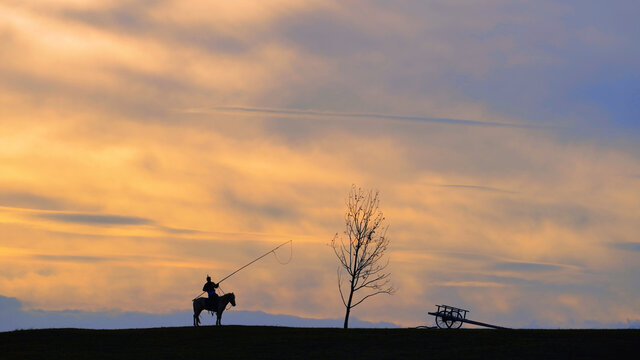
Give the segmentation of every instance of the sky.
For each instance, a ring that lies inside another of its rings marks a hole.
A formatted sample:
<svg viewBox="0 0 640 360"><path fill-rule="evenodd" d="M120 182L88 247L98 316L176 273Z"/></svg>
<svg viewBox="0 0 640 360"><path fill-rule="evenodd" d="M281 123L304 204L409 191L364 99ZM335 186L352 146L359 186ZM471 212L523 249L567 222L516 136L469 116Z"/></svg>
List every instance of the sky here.
<svg viewBox="0 0 640 360"><path fill-rule="evenodd" d="M470 319L511 327L576 328L637 326L640 316L640 44L640 3L634 0L594 1L497 0L493 1L261 1L147 0L143 1L2 0L0 8L0 214L0 315L21 311L57 319L61 313L72 312L91 319L113 312L163 316L189 311L208 274L216 281L280 244L292 239L292 248L283 248L223 282L222 290L236 293L237 310L312 319L338 319L345 313L337 287L337 260L329 244L334 235L344 230L345 199L352 185L378 190L390 237L389 268L396 294L372 297L353 310L352 315L363 321L409 327L434 324L427 313L442 303L468 309Z"/></svg>

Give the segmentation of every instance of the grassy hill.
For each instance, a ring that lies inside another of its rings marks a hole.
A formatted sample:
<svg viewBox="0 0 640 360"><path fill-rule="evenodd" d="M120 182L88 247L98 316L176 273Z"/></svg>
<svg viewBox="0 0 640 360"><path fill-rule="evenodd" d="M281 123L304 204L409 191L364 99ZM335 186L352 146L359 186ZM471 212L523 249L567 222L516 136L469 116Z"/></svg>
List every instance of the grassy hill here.
<svg viewBox="0 0 640 360"><path fill-rule="evenodd" d="M472 359L595 359L613 358L635 353L640 339L640 330L501 330L373 329L299 328L275 327L231 326L216 327L209 326L197 328L186 327L113 330L62 329L24 330L0 333L0 359L190 359L214 357L220 359L451 359L465 358Z"/></svg>

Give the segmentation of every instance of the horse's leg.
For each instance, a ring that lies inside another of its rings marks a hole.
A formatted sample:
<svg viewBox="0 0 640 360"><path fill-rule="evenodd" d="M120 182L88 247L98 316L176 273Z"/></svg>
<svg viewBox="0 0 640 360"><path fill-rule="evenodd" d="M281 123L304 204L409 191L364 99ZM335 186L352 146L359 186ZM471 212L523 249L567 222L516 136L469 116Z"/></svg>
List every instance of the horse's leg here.
<svg viewBox="0 0 640 360"><path fill-rule="evenodd" d="M220 306L224 304L219 302L218 307L216 314L217 316L216 321L216 325L221 325L221 319L223 311L225 310L226 304L223 305L225 306Z"/></svg>
<svg viewBox="0 0 640 360"><path fill-rule="evenodd" d="M197 327L199 326L200 322L199 316L202 310L202 307L198 305L200 304L198 302L194 302L194 306L193 304L194 310L194 326Z"/></svg>
<svg viewBox="0 0 640 360"><path fill-rule="evenodd" d="M193 317L194 325L195 327L199 326L199 321L200 323L199 316L199 312L195 313L194 313Z"/></svg>

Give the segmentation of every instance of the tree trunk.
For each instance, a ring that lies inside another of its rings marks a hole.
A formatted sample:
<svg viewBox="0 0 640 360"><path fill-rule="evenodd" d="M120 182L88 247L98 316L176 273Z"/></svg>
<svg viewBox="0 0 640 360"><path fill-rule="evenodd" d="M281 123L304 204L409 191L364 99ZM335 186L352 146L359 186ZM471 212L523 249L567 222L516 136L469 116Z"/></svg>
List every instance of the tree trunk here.
<svg viewBox="0 0 640 360"><path fill-rule="evenodd" d="M346 311L344 323L344 328L347 329L348 327L348 323L350 312L353 296L354 290L353 283L355 280L355 276L351 281L350 286L350 290L349 297L346 308Z"/></svg>
<svg viewBox="0 0 640 360"><path fill-rule="evenodd" d="M350 311L350 309L348 306L346 309L346 313L344 323L344 328L347 329L348 327L348 323Z"/></svg>

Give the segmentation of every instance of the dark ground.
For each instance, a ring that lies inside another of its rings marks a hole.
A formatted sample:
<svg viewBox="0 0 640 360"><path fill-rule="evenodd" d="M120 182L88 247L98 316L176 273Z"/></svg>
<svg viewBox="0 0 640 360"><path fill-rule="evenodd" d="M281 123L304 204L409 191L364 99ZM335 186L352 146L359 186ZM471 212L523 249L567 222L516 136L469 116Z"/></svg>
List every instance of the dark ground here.
<svg viewBox="0 0 640 360"><path fill-rule="evenodd" d="M202 359L206 358L227 359L460 359L588 359L635 358L640 346L640 330L489 330L463 329L457 330L417 329L358 329L227 326L219 327L205 326L199 328L185 327L142 329L105 330L65 329L23 330L0 333L0 359Z"/></svg>

